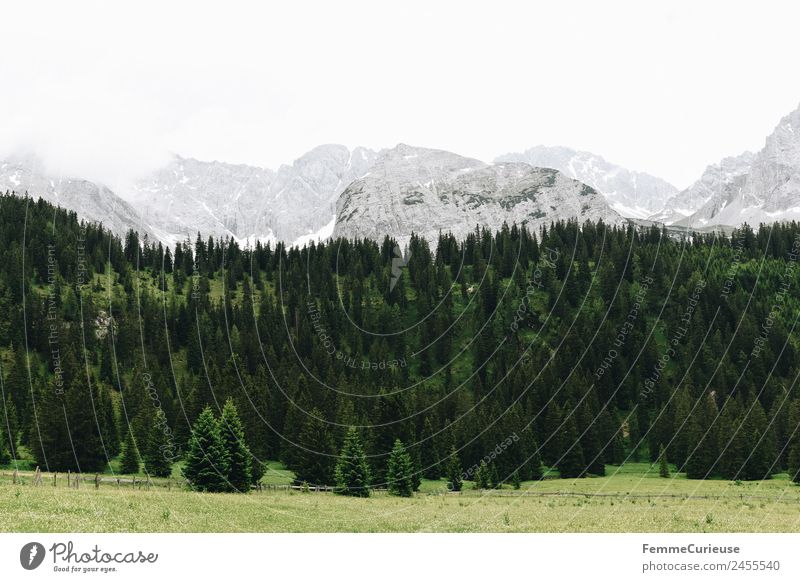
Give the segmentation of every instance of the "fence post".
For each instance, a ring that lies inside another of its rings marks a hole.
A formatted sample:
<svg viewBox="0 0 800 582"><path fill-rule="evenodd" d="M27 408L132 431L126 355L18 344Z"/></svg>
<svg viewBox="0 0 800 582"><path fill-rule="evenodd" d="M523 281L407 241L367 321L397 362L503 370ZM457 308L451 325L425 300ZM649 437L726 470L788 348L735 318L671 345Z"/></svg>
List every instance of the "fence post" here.
<svg viewBox="0 0 800 582"><path fill-rule="evenodd" d="M95 488L98 489L99 489L100 483L100 478L99 473L96 473L95 480Z"/></svg>
<svg viewBox="0 0 800 582"><path fill-rule="evenodd" d="M53 474L53 486L56 487L57 485L57 474L55 471Z"/></svg>
<svg viewBox="0 0 800 582"><path fill-rule="evenodd" d="M67 475L67 482L68 490L71 486L71 472L72 471L68 470Z"/></svg>

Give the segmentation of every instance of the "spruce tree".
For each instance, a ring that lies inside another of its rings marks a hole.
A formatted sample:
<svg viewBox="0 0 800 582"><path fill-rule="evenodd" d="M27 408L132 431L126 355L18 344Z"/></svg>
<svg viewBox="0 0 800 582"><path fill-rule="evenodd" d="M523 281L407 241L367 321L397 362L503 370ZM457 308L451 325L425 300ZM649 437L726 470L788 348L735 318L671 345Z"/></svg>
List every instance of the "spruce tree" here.
<svg viewBox="0 0 800 582"><path fill-rule="evenodd" d="M525 472L525 480L541 480L543 476L542 459L539 451L540 447L534 439L531 443L530 448L531 452L530 457L525 464L523 468Z"/></svg>
<svg viewBox="0 0 800 582"><path fill-rule="evenodd" d="M183 474L193 489L198 491L221 492L231 490L228 482L229 458L225 443L220 433L219 426L210 407L205 407L193 425L184 467Z"/></svg>
<svg viewBox="0 0 800 582"><path fill-rule="evenodd" d="M426 479L436 480L440 478L442 470L440 463L440 459L437 439L434 435L434 430L429 416L426 416L423 425L422 435L420 447L421 447L421 463L424 468L423 475Z"/></svg>
<svg viewBox="0 0 800 582"><path fill-rule="evenodd" d="M229 461L227 476L230 487L239 492L249 492L252 480L252 455L245 441L244 429L233 400L229 398L225 403L219 423L219 428Z"/></svg>
<svg viewBox="0 0 800 582"><path fill-rule="evenodd" d="M172 462L176 453L174 441L165 414L162 409L158 408L151 426L143 458L146 471L149 475L159 477L169 477L172 473Z"/></svg>
<svg viewBox="0 0 800 582"><path fill-rule="evenodd" d="M5 434L7 432L0 427L0 465L5 465L11 462L11 454L9 448L6 444L7 438Z"/></svg>
<svg viewBox="0 0 800 582"><path fill-rule="evenodd" d="M719 421L720 431L719 435L720 449L720 455L718 463L718 474L727 479L739 479L741 474L750 445L740 427L741 421L741 409L735 398L729 397L723 406Z"/></svg>
<svg viewBox="0 0 800 582"><path fill-rule="evenodd" d="M489 467L489 487L497 489L501 488L501 480L499 476L499 473L496 462L492 462Z"/></svg>
<svg viewBox="0 0 800 582"><path fill-rule="evenodd" d="M673 435L669 450L671 460L679 467L684 466L686 462L688 453L697 442L691 442L691 437L696 435L689 435L689 419L692 406L688 388L685 385L676 392L672 403L673 411L674 411L672 421L673 425L672 430Z"/></svg>
<svg viewBox="0 0 800 582"><path fill-rule="evenodd" d="M666 456L666 454L663 443L662 445L661 443L659 451L659 477L666 478L670 477L670 471Z"/></svg>
<svg viewBox="0 0 800 582"><path fill-rule="evenodd" d="M411 457L408 453L400 440L396 439L388 461L387 472L387 484L390 493L396 495L403 497L410 497L413 493L413 477L414 469Z"/></svg>
<svg viewBox="0 0 800 582"><path fill-rule="evenodd" d="M748 480L761 480L771 478L772 469L776 466L778 457L775 444L775 435L769 424L764 410L758 399L754 398L749 411L746 415L742 429L749 446L747 458L741 478Z"/></svg>
<svg viewBox="0 0 800 582"><path fill-rule="evenodd" d="M327 485L334 482L335 446L330 424L323 420L321 411L315 407L311 411L307 420L297 439L296 451L292 456L293 462L290 468L294 470L298 482L306 482L313 485Z"/></svg>
<svg viewBox="0 0 800 582"><path fill-rule="evenodd" d="M6 443L8 447L9 453L13 458L16 458L16 449L19 432L19 421L17 411L13 400L9 394L5 404L4 412L0 416L0 425L2 425L2 429L8 438Z"/></svg>
<svg viewBox="0 0 800 582"><path fill-rule="evenodd" d="M586 469L583 453L578 436L574 415L571 415L564 423L559 432L558 438L559 442L558 449L562 451L561 458L557 461L556 466L562 478L574 478L584 476Z"/></svg>
<svg viewBox="0 0 800 582"><path fill-rule="evenodd" d="M371 472L358 431L355 427L349 427L335 470L336 492L343 495L363 497L368 497L370 493Z"/></svg>
<svg viewBox="0 0 800 582"><path fill-rule="evenodd" d="M800 483L800 441L791 446L788 458L788 471L790 480L795 483Z"/></svg>
<svg viewBox="0 0 800 582"><path fill-rule="evenodd" d="M488 470L484 461L481 461L480 465L477 468L473 476L473 487L476 489L484 489L488 488L488 476L487 472Z"/></svg>
<svg viewBox="0 0 800 582"><path fill-rule="evenodd" d="M140 466L139 456L133 435L131 430L126 430L126 437L120 461L120 471L124 474L136 474L139 472Z"/></svg>
<svg viewBox="0 0 800 582"><path fill-rule="evenodd" d="M446 473L448 481L448 487L450 491L459 492L462 488L462 467L455 446L452 446L447 464L447 468Z"/></svg>
<svg viewBox="0 0 800 582"><path fill-rule="evenodd" d="M713 396L709 395L702 401L691 415L686 430L687 438L689 445L687 451L688 456L685 467L687 478L694 479L704 479L710 476L715 467L715 463L718 457L718 441L716 420L717 416L717 408Z"/></svg>

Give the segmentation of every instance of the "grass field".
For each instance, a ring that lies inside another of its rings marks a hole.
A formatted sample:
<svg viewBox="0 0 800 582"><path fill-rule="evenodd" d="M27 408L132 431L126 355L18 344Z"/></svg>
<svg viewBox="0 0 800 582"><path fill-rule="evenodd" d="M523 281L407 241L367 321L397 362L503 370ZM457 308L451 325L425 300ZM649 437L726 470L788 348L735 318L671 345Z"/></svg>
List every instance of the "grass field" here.
<svg viewBox="0 0 800 582"><path fill-rule="evenodd" d="M413 499L401 499L378 492L368 499L346 498L329 493L271 490L243 495L193 493L158 481L149 489L103 483L96 489L92 483L83 483L79 489L67 489L63 477L55 488L46 474L41 487L33 487L28 476L15 486L7 474L0 477L0 532L480 532L800 532L800 489L781 475L769 481L736 484L728 481L691 481L679 476L664 480L647 464L633 464L621 468L608 466L608 477L573 480L553 479L523 484L521 490L474 491L468 483L463 493L445 493L445 482L426 481ZM279 484L291 476L277 466L267 473L268 483Z"/></svg>

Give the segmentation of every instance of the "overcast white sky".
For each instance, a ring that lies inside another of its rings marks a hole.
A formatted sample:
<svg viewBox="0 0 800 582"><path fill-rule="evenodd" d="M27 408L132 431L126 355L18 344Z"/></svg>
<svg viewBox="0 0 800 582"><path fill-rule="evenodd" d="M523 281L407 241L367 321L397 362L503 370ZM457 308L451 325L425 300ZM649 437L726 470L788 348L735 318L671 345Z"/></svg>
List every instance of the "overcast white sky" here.
<svg viewBox="0 0 800 582"><path fill-rule="evenodd" d="M592 151L622 165L662 176L682 188L696 179L707 164L760 146L781 117L800 105L798 26L800 11L797 2L531 2L354 2L340 0L333 2L283 2L271 8L262 3L132 2L124 9L102 2L14 2L3 6L0 60L0 155L19 148L36 149L54 169L115 184L159 165L168 153L278 168L321 142L389 148L399 142L446 149L488 161L496 155L540 144L569 146Z"/></svg>

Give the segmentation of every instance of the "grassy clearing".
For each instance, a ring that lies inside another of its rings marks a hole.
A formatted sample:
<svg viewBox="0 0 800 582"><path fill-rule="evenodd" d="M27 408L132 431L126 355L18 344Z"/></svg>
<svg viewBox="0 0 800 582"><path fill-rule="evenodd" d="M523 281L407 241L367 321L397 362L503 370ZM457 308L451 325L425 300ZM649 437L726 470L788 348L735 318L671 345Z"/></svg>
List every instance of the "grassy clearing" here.
<svg viewBox="0 0 800 582"><path fill-rule="evenodd" d="M800 490L781 475L769 481L737 484L727 481L689 481L681 476L663 480L645 464L622 467L608 467L608 477L574 480L549 480L523 484L522 489L481 492L468 489L459 494L445 493L445 482L426 481L414 499L399 499L380 492L369 499L343 498L332 494L274 490L246 495L202 494L156 486L149 490L104 484L98 489L87 483L77 490L50 486L13 485L8 475L0 479L0 531L93 532L565 532L794 532L800 530ZM292 475L276 463L268 471L264 481L279 485Z"/></svg>

